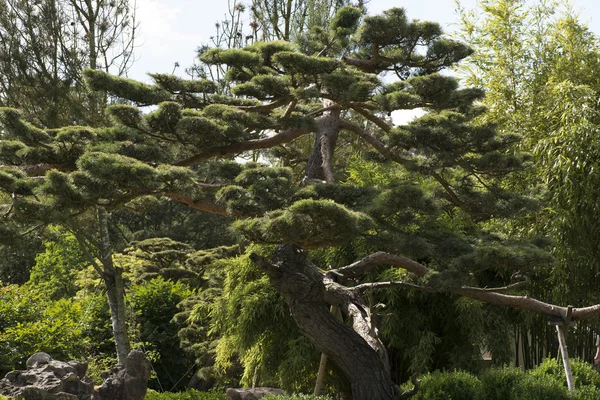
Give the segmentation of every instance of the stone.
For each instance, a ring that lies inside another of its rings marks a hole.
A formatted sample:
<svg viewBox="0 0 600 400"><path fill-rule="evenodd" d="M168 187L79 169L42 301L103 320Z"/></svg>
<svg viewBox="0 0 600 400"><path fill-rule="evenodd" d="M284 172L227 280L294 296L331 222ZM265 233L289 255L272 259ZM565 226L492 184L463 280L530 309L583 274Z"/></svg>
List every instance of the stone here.
<svg viewBox="0 0 600 400"><path fill-rule="evenodd" d="M147 383L150 377L152 368L150 362L146 357L142 351L134 350L129 353L125 365L118 365L110 371L101 375L105 382L97 389L98 396L93 398L93 400L141 400L145 397L147 389Z"/></svg>
<svg viewBox="0 0 600 400"><path fill-rule="evenodd" d="M12 398L18 397L23 400L141 400L145 397L152 367L149 361L141 351L135 349L128 356L124 366L120 365L102 375L104 382L96 391L90 378L86 378L87 364L75 361L64 362L53 360L51 356L46 353L36 353L29 358L26 363L27 369L8 372L4 378L0 380L0 394Z"/></svg>
<svg viewBox="0 0 600 400"><path fill-rule="evenodd" d="M95 400L95 392L92 382L85 375L87 368L87 364L72 361L68 363L54 360L46 353L36 353L27 360L26 364L27 370L8 372L4 379L0 379L0 394L12 398L17 397L24 400Z"/></svg>
<svg viewBox="0 0 600 400"><path fill-rule="evenodd" d="M54 359L48 354L44 352L39 352L34 354L30 357L28 359L26 362L26 368L29 369L35 365L36 364L47 364Z"/></svg>
<svg viewBox="0 0 600 400"><path fill-rule="evenodd" d="M262 387L258 388L228 388L226 391L226 400L257 400L265 396L270 395L284 395L285 393L283 390L275 388L267 388Z"/></svg>

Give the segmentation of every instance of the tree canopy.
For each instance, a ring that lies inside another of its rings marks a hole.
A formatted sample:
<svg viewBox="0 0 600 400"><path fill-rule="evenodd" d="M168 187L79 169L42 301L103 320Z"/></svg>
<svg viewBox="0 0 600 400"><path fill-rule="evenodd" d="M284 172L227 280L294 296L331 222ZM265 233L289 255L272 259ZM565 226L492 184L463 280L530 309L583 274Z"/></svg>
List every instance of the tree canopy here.
<svg viewBox="0 0 600 400"><path fill-rule="evenodd" d="M486 118L482 89L463 87L445 71L473 53L467 45L444 36L439 24L408 19L404 10L396 7L376 16L364 16L361 7L340 7L327 27L315 26L296 41L259 41L241 48L212 48L202 52L200 60L207 68L224 66L224 82L152 73L153 84L145 84L90 68L83 73L89 88L121 99L106 108L107 126L37 126L16 109L0 108L0 188L3 192L1 238L9 240L22 225L59 224L72 231L109 288L122 285L121 268L114 264L111 244L117 233L109 229L110 215L117 216L124 210L144 211L144 202L168 200L200 212L229 217L239 246L194 254L188 271L180 261L191 248L170 241L146 237L132 246L137 255L161 267L154 274L200 279L205 299L217 299L208 310L199 302L191 314L202 320L214 315L212 332L188 328L186 340L200 340L206 348L216 332L222 336L215 350L217 365L226 366L243 349L249 362L263 348L291 350L311 345L328 356L338 370L342 384L355 400L407 397L414 391L401 389L391 376L392 361L386 343L401 349L409 334L389 333L396 315L381 313L384 300L397 310L413 300L412 316L418 317L429 301L461 315L456 295L571 321L600 316L600 307L565 308L520 295L529 280L553 265L544 241L506 236L497 223L533 211L539 204L529 192L516 190L508 183L531 162L515 145L521 137L508 129L498 130L495 119ZM406 124L396 125L390 115L398 110L425 109L426 115ZM431 356L436 342L434 334L419 335L413 351ZM183 299L185 289L173 289L157 282L155 290ZM152 302L154 293L139 289L134 300ZM258 330L243 329L270 318L271 326ZM413 361L409 370L417 375L426 363ZM112 313L123 300L109 293ZM307 339L291 336L292 320ZM339 307L343 315L341 322L328 308ZM280 369L263 358L261 368ZM294 339L283 344L276 341L282 337ZM461 330L446 320L445 327ZM112 316L124 326L123 316ZM248 361L244 376L251 376ZM242 160L250 152L254 161Z"/></svg>

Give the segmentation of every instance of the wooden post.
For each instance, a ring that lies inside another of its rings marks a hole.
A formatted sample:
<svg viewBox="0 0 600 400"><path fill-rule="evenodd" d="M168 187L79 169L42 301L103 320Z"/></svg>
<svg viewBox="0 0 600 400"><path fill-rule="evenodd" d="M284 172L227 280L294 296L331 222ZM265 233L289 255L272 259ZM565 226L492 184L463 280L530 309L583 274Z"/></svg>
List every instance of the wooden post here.
<svg viewBox="0 0 600 400"><path fill-rule="evenodd" d="M562 355L562 359L565 371L568 389L570 391L574 391L574 385L572 372L571 370L566 341L564 330L565 325L557 324L556 326L559 343L560 350Z"/></svg>
<svg viewBox="0 0 600 400"><path fill-rule="evenodd" d="M318 373L315 385L314 392L314 396L320 396L321 394L324 379L326 370L327 358L326 354L322 353L321 356ZM330 308L330 312L336 316L337 319L341 318L340 311L338 307L332 305Z"/></svg>

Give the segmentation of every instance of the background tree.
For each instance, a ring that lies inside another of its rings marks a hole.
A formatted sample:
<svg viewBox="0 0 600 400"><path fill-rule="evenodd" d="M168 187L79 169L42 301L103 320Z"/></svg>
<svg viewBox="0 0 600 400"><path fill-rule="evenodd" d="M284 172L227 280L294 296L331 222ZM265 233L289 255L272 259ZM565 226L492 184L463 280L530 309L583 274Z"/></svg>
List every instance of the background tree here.
<svg viewBox="0 0 600 400"><path fill-rule="evenodd" d="M475 48L475 54L461 69L467 83L485 89L487 94L484 103L490 108L485 119L496 122L500 131L519 135L522 139L517 145L519 149L532 155L532 167L516 176L508 185L515 190L537 196L541 202L541 208L501 227L510 235L533 237L547 235L553 240L553 254L558 261L553 267L542 270L532 289L539 297L555 302L575 304L597 303L599 299L595 280L599 270L597 225L599 216L595 199L597 195L598 141L598 107L594 99L598 97L599 80L596 72L600 58L598 38L586 28L565 1L541 1L531 5L516 1L483 1L476 10L462 10L464 38ZM529 321L520 326L517 341L523 343L526 357L523 361L528 368L538 363L546 354L547 329L545 321ZM582 358L590 358L594 344L592 335L592 329L580 329L570 348ZM525 338L533 334L533 343Z"/></svg>

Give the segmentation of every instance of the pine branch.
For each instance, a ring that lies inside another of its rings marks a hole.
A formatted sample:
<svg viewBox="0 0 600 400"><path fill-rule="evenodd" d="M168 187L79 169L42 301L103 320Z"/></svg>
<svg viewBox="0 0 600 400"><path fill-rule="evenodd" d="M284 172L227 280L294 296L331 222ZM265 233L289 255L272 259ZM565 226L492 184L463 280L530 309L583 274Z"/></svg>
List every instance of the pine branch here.
<svg viewBox="0 0 600 400"><path fill-rule="evenodd" d="M281 144L290 142L295 139L312 131L306 128L298 128L278 133L270 137L259 139L250 140L245 142L235 142L228 145L211 147L206 149L200 153L185 159L175 162L173 166L191 166L201 161L216 157L221 157L238 154L247 151L268 148Z"/></svg>
<svg viewBox="0 0 600 400"><path fill-rule="evenodd" d="M358 105L354 105L350 107L358 113L376 125L386 133L391 131L392 127L382 119L373 114L366 110L362 107Z"/></svg>
<svg viewBox="0 0 600 400"><path fill-rule="evenodd" d="M336 269L329 271L329 273L342 276L346 278L356 278L363 275L373 268L382 265L389 265L403 268L410 272L411 272L420 277L424 276L429 272L428 268L417 262L405 257L384 252L378 252L365 257L352 264Z"/></svg>
<svg viewBox="0 0 600 400"><path fill-rule="evenodd" d="M212 201L204 200L206 199L199 200L195 200L190 197L181 194L169 192L162 195L182 204L186 205L196 210L210 213L215 214L227 216L235 216L239 214L229 212L226 207L219 205Z"/></svg>

